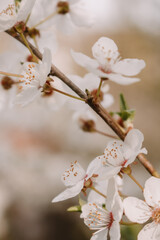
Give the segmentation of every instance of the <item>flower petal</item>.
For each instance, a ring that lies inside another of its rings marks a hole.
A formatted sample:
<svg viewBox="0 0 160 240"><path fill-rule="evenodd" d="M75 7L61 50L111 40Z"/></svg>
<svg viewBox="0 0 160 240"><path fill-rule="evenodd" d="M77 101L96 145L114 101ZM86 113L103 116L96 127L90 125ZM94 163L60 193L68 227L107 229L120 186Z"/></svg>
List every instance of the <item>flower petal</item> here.
<svg viewBox="0 0 160 240"><path fill-rule="evenodd" d="M101 37L93 46L92 49L92 53L95 58L103 65L105 64L107 58L108 59L116 59L118 56L119 55L117 46L113 40L105 37Z"/></svg>
<svg viewBox="0 0 160 240"><path fill-rule="evenodd" d="M105 198L99 194L92 190L91 190L88 195L88 202L93 202L101 204L105 204ZM101 181L96 184L94 184L94 187L103 194L106 195L107 191L107 189L108 181L106 180L102 181Z"/></svg>
<svg viewBox="0 0 160 240"><path fill-rule="evenodd" d="M120 240L121 235L120 232L120 226L119 222L115 221L114 220L110 229L109 234L111 240Z"/></svg>
<svg viewBox="0 0 160 240"><path fill-rule="evenodd" d="M23 107L25 106L34 100L36 97L41 95L41 89L38 90L35 86L29 86L26 88L20 93L16 96L15 104L19 104L23 106Z"/></svg>
<svg viewBox="0 0 160 240"><path fill-rule="evenodd" d="M92 237L91 236L91 240L106 240L107 239L108 229L107 228L103 228L105 229L101 229L100 231L94 233Z"/></svg>
<svg viewBox="0 0 160 240"><path fill-rule="evenodd" d="M74 163L71 163L70 168L66 170L63 174L61 179L65 186L72 186L78 183L79 181L84 180L84 179L86 175L86 174L84 170L81 166L76 160Z"/></svg>
<svg viewBox="0 0 160 240"><path fill-rule="evenodd" d="M153 206L151 207L160 206L160 179L155 177L150 177L145 183L144 193L144 197L148 205Z"/></svg>
<svg viewBox="0 0 160 240"><path fill-rule="evenodd" d="M68 188L64 191L61 193L56 197L52 200L53 203L61 201L74 197L80 193L82 188L83 188L83 184L84 182L83 180L77 183L77 184L72 187Z"/></svg>
<svg viewBox="0 0 160 240"><path fill-rule="evenodd" d="M107 75L107 76L109 79L110 80L121 85L129 85L140 81L140 79L138 78L125 77L120 74L112 73L110 74Z"/></svg>
<svg viewBox="0 0 160 240"><path fill-rule="evenodd" d="M151 216L151 210L150 208L145 202L134 197L129 197L125 199L124 199L123 203L124 209L125 214L130 221L139 223L143 223L147 221Z"/></svg>
<svg viewBox="0 0 160 240"><path fill-rule="evenodd" d="M130 147L132 149L137 152L141 149L142 145L143 140L144 142L144 137L142 133L137 129L134 129L130 130L125 138L124 143Z"/></svg>
<svg viewBox="0 0 160 240"><path fill-rule="evenodd" d="M39 67L41 70L41 74L40 85L43 86L46 81L47 77L50 72L51 68L52 58L51 51L47 48L45 48L44 51L42 58L42 64L39 65ZM42 75L43 73L43 77Z"/></svg>
<svg viewBox="0 0 160 240"><path fill-rule="evenodd" d="M71 49L71 54L76 63L90 71L90 69L97 69L99 65L97 61L79 52L75 52L75 51Z"/></svg>
<svg viewBox="0 0 160 240"><path fill-rule="evenodd" d="M145 62L143 60L135 59L125 59L120 61L119 61L112 66L112 68L113 72L114 72L128 76L133 76L138 74L145 66Z"/></svg>
<svg viewBox="0 0 160 240"><path fill-rule="evenodd" d="M23 0L22 2L21 0L20 8L18 12L18 16L17 21L25 21L30 13L31 13L31 11L34 5L36 0Z"/></svg>
<svg viewBox="0 0 160 240"><path fill-rule="evenodd" d="M79 27L88 27L92 26L94 22L93 23L93 18L89 16L91 15L89 13L88 15L87 9L84 5L83 6L81 2L80 4L76 4L70 5L70 15L71 19L75 25L77 25Z"/></svg>
<svg viewBox="0 0 160 240"><path fill-rule="evenodd" d="M138 237L137 239L140 240L159 240L160 238L160 224L157 224L153 222L151 223L150 223L144 226L144 228L139 232Z"/></svg>

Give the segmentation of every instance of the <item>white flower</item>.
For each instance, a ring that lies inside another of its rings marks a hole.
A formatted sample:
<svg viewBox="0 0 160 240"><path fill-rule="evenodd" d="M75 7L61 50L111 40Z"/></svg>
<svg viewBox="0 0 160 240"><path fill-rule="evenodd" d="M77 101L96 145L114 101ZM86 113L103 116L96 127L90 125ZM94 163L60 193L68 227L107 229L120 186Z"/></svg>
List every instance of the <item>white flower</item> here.
<svg viewBox="0 0 160 240"><path fill-rule="evenodd" d="M52 1L50 0L41 0L37 1L33 10L33 12L29 21L29 24L32 28L32 26L37 24L37 27L43 28L47 28L52 25L56 25L56 28L64 33L71 33L75 26L82 27L88 27L92 25L93 24L93 20L92 16L89 15L87 7L85 5L85 1L81 0L70 0L66 1L62 0L63 1L57 0ZM37 11L34 11L38 9L39 9L40 13L37 18ZM46 19L47 20L42 23L44 24L39 24L39 23L44 20Z"/></svg>
<svg viewBox="0 0 160 240"><path fill-rule="evenodd" d="M50 71L51 67L51 52L48 50L50 49L45 49L43 54L42 63L37 64L37 63L28 62L24 63L23 67L23 71L21 73L24 77L25 78L21 78L20 88L21 92L17 95L16 103L21 105L24 106L33 101L37 96L41 95L42 90L45 83L46 83L47 77Z"/></svg>
<svg viewBox="0 0 160 240"><path fill-rule="evenodd" d="M142 224L149 220L151 217L152 221L152 222L147 224L140 232L138 235L138 240L159 240L160 238L160 179L154 177L150 177L145 183L144 194L145 201L140 200L134 197L130 197L126 198L123 202L125 214L128 218L130 221L135 222Z"/></svg>
<svg viewBox="0 0 160 240"><path fill-rule="evenodd" d="M103 208L99 205L98 204L89 202L89 203L83 206L82 207L82 211L81 218L84 218L84 221L87 226L92 230L97 230L97 231L93 233L91 240L104 240L108 239L108 233L110 237L110 240L119 240L120 238L120 228L119 223L122 217L123 211L123 205L117 190L117 188L114 177L113 178L109 180L108 186L106 203L105 208Z"/></svg>
<svg viewBox="0 0 160 240"><path fill-rule="evenodd" d="M105 177L109 178L119 173L121 169L126 167L133 162L138 154L141 153L147 154L147 150L144 148L141 149L144 138L143 134L137 129L132 129L127 135L125 138L124 142L120 140L116 140L110 141L104 151L104 155L100 156L99 159L104 167L103 173L102 178L104 173Z"/></svg>
<svg viewBox="0 0 160 240"><path fill-rule="evenodd" d="M32 9L36 0L22 0L21 2L13 0L1 0L0 3L0 31L4 31L14 26L17 22L24 21L26 20Z"/></svg>
<svg viewBox="0 0 160 240"><path fill-rule="evenodd" d="M132 78L131 76L137 75L145 66L145 62L143 60L133 59L127 59L121 60L119 54L117 46L114 42L114 41L110 39L105 37L101 37L93 46L92 48L92 52L94 59L91 58L81 53L77 53L72 50L71 51L72 56L76 62L78 64L83 67L85 67L88 71L93 73L100 77L101 78L108 79L114 82L118 83L122 85L126 85L134 83L139 81L139 78Z"/></svg>
<svg viewBox="0 0 160 240"><path fill-rule="evenodd" d="M66 190L61 193L56 197L51 201L53 202L57 202L61 201L74 197L80 193L82 189L83 190L86 191L86 188L91 187L92 183L96 181L96 178L99 176L96 174L97 166L97 159L94 159L89 165L86 172L77 161L71 164L70 168L66 170L62 176L62 181L67 188Z"/></svg>

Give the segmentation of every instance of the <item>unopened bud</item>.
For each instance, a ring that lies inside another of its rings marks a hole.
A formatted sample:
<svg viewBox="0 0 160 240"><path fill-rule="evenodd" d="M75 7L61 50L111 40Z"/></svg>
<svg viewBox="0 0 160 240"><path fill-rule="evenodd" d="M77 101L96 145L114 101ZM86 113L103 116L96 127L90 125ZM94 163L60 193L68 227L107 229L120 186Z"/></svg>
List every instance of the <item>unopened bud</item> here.
<svg viewBox="0 0 160 240"><path fill-rule="evenodd" d="M2 87L6 90L10 89L14 83L14 82L10 77L6 76L2 78L1 83Z"/></svg>
<svg viewBox="0 0 160 240"><path fill-rule="evenodd" d="M95 128L95 122L92 120L90 120L80 119L80 126L83 131L88 132L93 132Z"/></svg>
<svg viewBox="0 0 160 240"><path fill-rule="evenodd" d="M69 3L66 1L59 1L57 5L57 10L58 14L62 14L63 15L68 13L69 11Z"/></svg>

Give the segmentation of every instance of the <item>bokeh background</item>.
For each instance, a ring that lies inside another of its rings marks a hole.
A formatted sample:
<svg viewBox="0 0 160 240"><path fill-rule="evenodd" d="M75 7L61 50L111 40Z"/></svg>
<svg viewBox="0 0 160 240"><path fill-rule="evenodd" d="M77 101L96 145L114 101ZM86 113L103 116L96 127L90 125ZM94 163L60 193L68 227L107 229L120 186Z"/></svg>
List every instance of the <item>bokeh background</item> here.
<svg viewBox="0 0 160 240"><path fill-rule="evenodd" d="M62 173L68 166L71 161L78 160L85 169L90 161L102 153L109 139L94 133L86 133L81 131L76 123L72 121L71 112L66 106L55 112L43 106L34 103L24 108L19 107L11 109L3 109L0 113L0 223L0 239L7 240L63 240L87 240L92 235L79 217L79 213L70 213L66 211L67 208L77 203L77 198L60 203L54 204L51 203L52 198L65 188L60 179ZM110 91L115 98L115 102L110 110L115 111L119 109L119 93L123 92L130 107L136 109L135 126L143 132L145 137L144 145L148 151L148 157L155 167L160 171L159 157L160 153L159 143L160 141L159 126L160 122L160 111L159 107L160 97L160 69L159 65L160 61L160 2L156 0L88 0L88 5L91 13L94 13L96 21L93 27L89 29L77 29L72 36L66 36L59 33L57 37L59 46L58 52L54 55L54 62L65 74L77 74L82 76L86 73L84 69L75 64L70 55L71 48L91 56L91 47L102 35L113 39L116 43L123 58L135 58L144 59L146 63L146 67L140 75L141 82L128 86L121 86L110 82ZM0 49L1 53L15 48L23 50L20 45L6 35L8 34L0 33ZM125 183L123 192L128 195L132 195L142 197L140 190L125 176ZM139 163L133 167L133 173L142 185L149 176L145 169ZM122 227L122 240L128 240L136 239L137 227L129 228ZM98 128L112 134L112 132L100 118L97 123Z"/></svg>

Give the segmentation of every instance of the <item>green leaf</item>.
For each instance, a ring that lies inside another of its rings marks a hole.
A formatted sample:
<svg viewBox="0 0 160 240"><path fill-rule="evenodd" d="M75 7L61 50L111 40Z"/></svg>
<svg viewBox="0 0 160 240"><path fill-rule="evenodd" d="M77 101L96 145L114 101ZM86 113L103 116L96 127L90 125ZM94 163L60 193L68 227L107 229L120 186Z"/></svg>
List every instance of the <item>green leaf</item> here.
<svg viewBox="0 0 160 240"><path fill-rule="evenodd" d="M125 99L123 94L121 92L120 97L120 111L122 112L129 109L128 108L128 107Z"/></svg>
<svg viewBox="0 0 160 240"><path fill-rule="evenodd" d="M132 110L126 110L119 112L116 113L124 120L122 121L125 121L129 119L133 120L135 115L135 110L131 109Z"/></svg>

